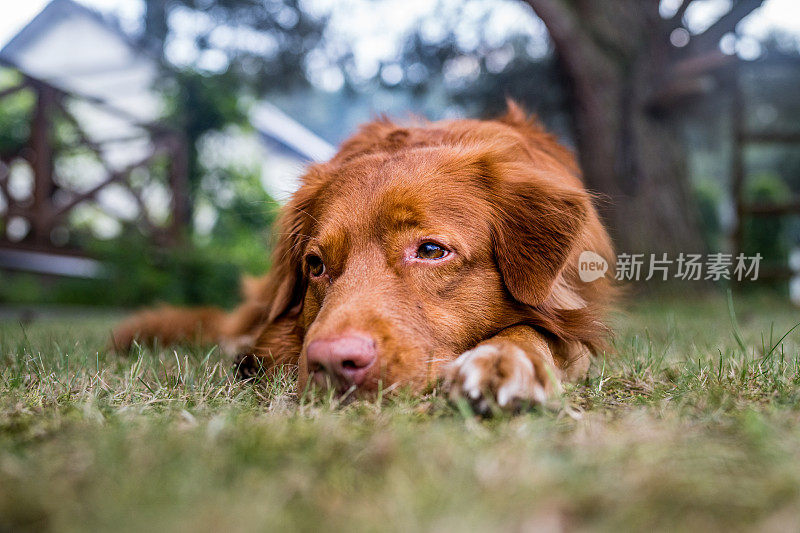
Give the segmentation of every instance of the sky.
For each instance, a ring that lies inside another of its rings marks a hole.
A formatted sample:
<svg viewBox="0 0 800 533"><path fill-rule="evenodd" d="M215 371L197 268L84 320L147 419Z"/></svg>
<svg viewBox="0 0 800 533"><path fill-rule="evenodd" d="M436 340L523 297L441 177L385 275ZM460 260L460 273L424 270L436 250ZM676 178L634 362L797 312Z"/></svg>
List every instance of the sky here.
<svg viewBox="0 0 800 533"><path fill-rule="evenodd" d="M355 27L367 34L364 40L368 49L390 53L394 43L417 19L430 5L430 0L401 0L402 8L396 9L397 2L387 1L383 7L373 7L368 0L349 0L348 15L342 22L342 31L351 33ZM763 6L742 22L739 29L745 35L762 38L774 29L800 36L800 0L767 0ZM0 47L4 45L47 4L48 0L0 0ZM112 14L120 20L123 29L134 33L138 28L144 8L144 0L77 0L81 3L102 12ZM697 0L687 14L690 31L701 31L726 9L731 0ZM332 0L310 0L308 4L317 6L324 11L332 4ZM681 0L662 0L662 9L667 12ZM513 6L508 2L499 2L501 15L504 9L510 13ZM356 14L364 23L353 24L353 18ZM391 17L384 16L386 11L391 11Z"/></svg>

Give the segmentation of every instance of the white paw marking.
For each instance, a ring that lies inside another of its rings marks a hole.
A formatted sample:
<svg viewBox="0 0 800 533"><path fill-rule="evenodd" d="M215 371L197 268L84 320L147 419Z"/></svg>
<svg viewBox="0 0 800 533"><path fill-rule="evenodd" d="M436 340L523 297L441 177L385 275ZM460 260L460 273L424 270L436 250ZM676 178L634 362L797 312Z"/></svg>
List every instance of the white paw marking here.
<svg viewBox="0 0 800 533"><path fill-rule="evenodd" d="M481 368L476 364L476 360L485 357L491 357L498 354L498 349L491 345L482 345L465 352L454 361L453 365L459 369L458 373L462 376L463 380L461 387L464 393L472 399L476 400L482 395L481 384L483 376Z"/></svg>
<svg viewBox="0 0 800 533"><path fill-rule="evenodd" d="M501 386L497 393L497 402L502 407L508 406L515 398L526 399L530 398L532 389L538 386L541 390L541 386L534 383L534 367L530 360L520 348L515 347L512 353L516 361L514 368L514 372L511 378L507 380L505 384Z"/></svg>
<svg viewBox="0 0 800 533"><path fill-rule="evenodd" d="M485 411L488 407L487 398L483 397L487 387L493 378L485 373L496 371L495 364L479 364L483 361L494 359L501 355L500 348L491 344L484 344L462 354L452 363L453 367L454 381L458 383L456 391L476 402L477 411ZM513 407L516 400L530 400L540 403L544 403L548 397L544 387L536 381L534 365L521 348L513 347L510 352L506 352L505 356L513 357L513 373L504 379L495 393L498 406L502 408Z"/></svg>

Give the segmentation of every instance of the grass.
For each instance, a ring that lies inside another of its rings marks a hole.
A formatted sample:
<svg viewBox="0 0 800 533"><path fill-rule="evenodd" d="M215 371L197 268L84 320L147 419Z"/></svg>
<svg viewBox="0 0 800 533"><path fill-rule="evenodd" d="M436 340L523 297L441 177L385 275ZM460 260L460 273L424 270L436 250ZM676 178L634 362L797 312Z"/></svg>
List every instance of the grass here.
<svg viewBox="0 0 800 533"><path fill-rule="evenodd" d="M612 353L597 359L586 382L568 386L560 409L538 410L519 416L477 420L448 405L439 392L419 399L400 393L378 402L358 401L343 407L326 398L299 403L292 395L290 375L254 386L233 381L229 367L216 350L141 351L128 358L103 351L113 318L46 318L25 327L10 321L0 322L0 531L48 530L65 531L436 530L798 530L800 522L800 327L784 337L800 318L797 309L764 296L737 297L732 309L724 297L649 299L620 316Z"/></svg>

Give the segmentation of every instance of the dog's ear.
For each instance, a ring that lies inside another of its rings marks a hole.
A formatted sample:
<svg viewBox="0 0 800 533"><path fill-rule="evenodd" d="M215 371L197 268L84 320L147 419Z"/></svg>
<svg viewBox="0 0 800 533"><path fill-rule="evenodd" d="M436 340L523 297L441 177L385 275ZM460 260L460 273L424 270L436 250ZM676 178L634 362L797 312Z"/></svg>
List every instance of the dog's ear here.
<svg viewBox="0 0 800 533"><path fill-rule="evenodd" d="M282 208L277 224L277 242L273 251L267 291L269 304L269 314L268 319L271 323L276 319L289 313L296 313L300 310L305 290L305 280L303 274L303 253L305 248L303 243L313 231L315 203L324 186L324 175L319 167L312 167L303 179L301 186L288 203Z"/></svg>
<svg viewBox="0 0 800 533"><path fill-rule="evenodd" d="M506 287L515 299L525 304L533 306L541 304L549 295L554 284L579 240L589 213L590 199L585 191L569 188L557 182L534 177L510 179L506 177L495 183L496 190L491 201L495 214L492 229L492 235L495 257Z"/></svg>

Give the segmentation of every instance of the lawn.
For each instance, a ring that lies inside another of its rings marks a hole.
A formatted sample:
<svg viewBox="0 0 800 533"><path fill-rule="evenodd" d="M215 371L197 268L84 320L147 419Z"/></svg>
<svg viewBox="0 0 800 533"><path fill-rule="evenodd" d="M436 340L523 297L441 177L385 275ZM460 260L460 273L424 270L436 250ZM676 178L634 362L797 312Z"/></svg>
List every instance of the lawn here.
<svg viewBox="0 0 800 533"><path fill-rule="evenodd" d="M800 530L800 327L780 340L800 319L799 310L768 296L734 297L734 314L724 294L695 298L648 298L619 315L613 349L594 363L589 380L567 388L560 408L541 409L519 416L479 420L447 404L439 391L419 399L400 393L382 400L340 406L327 398L298 402L292 394L290 376L254 385L234 382L228 363L214 350L140 351L127 358L104 350L114 317L93 316L45 318L24 326L10 320L0 322L0 530L114 531L387 530L415 531L528 530Z"/></svg>

